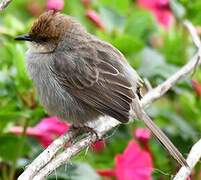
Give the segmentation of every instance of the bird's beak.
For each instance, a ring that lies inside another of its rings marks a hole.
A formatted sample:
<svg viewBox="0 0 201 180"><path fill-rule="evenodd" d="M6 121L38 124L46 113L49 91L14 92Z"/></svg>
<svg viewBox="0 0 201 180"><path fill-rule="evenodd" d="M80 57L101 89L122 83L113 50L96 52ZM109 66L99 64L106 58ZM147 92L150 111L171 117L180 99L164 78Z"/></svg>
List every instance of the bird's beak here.
<svg viewBox="0 0 201 180"><path fill-rule="evenodd" d="M26 34L25 35L21 35L16 37L15 40L24 41L32 41L32 37L31 39L30 35Z"/></svg>

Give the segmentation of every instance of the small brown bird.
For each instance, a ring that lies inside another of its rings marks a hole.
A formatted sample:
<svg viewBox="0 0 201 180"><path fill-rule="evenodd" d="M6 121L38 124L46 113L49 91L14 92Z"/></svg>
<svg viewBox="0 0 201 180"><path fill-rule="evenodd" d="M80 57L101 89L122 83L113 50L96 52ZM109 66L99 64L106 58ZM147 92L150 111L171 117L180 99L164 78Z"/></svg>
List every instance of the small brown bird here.
<svg viewBox="0 0 201 180"><path fill-rule="evenodd" d="M100 116L108 115L123 123L128 122L130 118L136 117L143 120L146 125L165 147L174 158L182 165L188 166L182 155L161 130L154 123L146 114L139 104L139 89L141 85L141 80L137 73L128 63L122 54L110 44L101 40L87 32L81 24L73 18L53 11L48 11L41 15L36 21L27 35L17 37L16 40L30 41L30 46L26 56L27 69L36 86L41 101L48 113L59 117L72 123L75 127L80 128L84 127L86 122L95 120Z"/></svg>

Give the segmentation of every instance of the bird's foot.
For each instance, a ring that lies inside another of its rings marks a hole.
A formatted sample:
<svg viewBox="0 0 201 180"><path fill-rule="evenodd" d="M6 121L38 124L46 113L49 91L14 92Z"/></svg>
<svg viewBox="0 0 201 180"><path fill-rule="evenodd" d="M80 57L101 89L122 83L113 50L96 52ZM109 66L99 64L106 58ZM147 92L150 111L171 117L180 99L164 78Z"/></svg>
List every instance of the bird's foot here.
<svg viewBox="0 0 201 180"><path fill-rule="evenodd" d="M71 139L70 138L70 142L75 142L77 138L81 136L86 133L91 133L92 135L95 134L97 142L98 141L102 139L98 136L98 134L93 128L86 126L81 126L79 127L72 125L69 130L70 131L74 132L73 133L73 135Z"/></svg>

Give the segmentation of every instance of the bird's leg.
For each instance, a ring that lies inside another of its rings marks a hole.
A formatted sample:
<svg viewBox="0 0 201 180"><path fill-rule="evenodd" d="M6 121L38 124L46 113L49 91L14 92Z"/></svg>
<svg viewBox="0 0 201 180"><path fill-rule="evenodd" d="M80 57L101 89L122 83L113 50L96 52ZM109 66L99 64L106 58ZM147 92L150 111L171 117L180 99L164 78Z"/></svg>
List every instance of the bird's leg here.
<svg viewBox="0 0 201 180"><path fill-rule="evenodd" d="M81 126L81 131L84 133L88 133L88 132L92 134L92 135L95 134L96 136L97 141L98 140L102 139L100 138L99 137L96 131L92 128L87 126L83 126L82 128Z"/></svg>
<svg viewBox="0 0 201 180"><path fill-rule="evenodd" d="M99 137L96 131L92 128L84 125L85 126L78 126L72 125L69 130L70 131L74 132L73 133L73 136L71 137L70 142L73 142L71 143L75 142L75 139L80 136L84 134L85 133L91 133L92 135L94 134L96 135L96 139L98 140L102 139L100 138Z"/></svg>

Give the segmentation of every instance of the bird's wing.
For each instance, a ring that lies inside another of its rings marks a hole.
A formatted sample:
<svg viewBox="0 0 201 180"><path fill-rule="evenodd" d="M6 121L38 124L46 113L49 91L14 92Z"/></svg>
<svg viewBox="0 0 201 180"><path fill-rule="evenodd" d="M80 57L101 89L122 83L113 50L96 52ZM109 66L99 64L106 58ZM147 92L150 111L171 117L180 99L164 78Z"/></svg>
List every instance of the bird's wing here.
<svg viewBox="0 0 201 180"><path fill-rule="evenodd" d="M72 53L66 59L64 54L54 59L54 63L50 70L55 74L55 78L58 82L65 90L69 92L74 96L82 101L92 108L102 113L113 117L118 120L122 122L128 122L130 114L129 113L131 106L131 104L135 96L133 92L131 83L125 77L123 73L122 73L110 63L96 58L98 58L97 52L92 53L88 54L86 48L83 52L81 48L80 50Z"/></svg>
<svg viewBox="0 0 201 180"><path fill-rule="evenodd" d="M85 52L79 51L79 54L75 54L67 57L69 59L65 59L66 56L62 55L61 54L60 58L55 58L54 64L51 71L55 74L55 78L57 79L59 84L66 90L86 104L91 107L102 113L113 117L118 120L122 122L127 122L130 116L131 104L136 115L139 119L142 119L147 126L176 160L183 165L188 166L185 160L181 154L168 138L155 124L144 112L139 103L137 99L135 99L135 94L133 90L133 86L121 71L118 65L118 60L115 61L116 64L110 62L106 57L110 58L106 55L104 60L103 60L97 54L98 53L91 53L91 51L87 51L85 48ZM90 52L90 54L85 53ZM132 82L133 84L136 82Z"/></svg>

